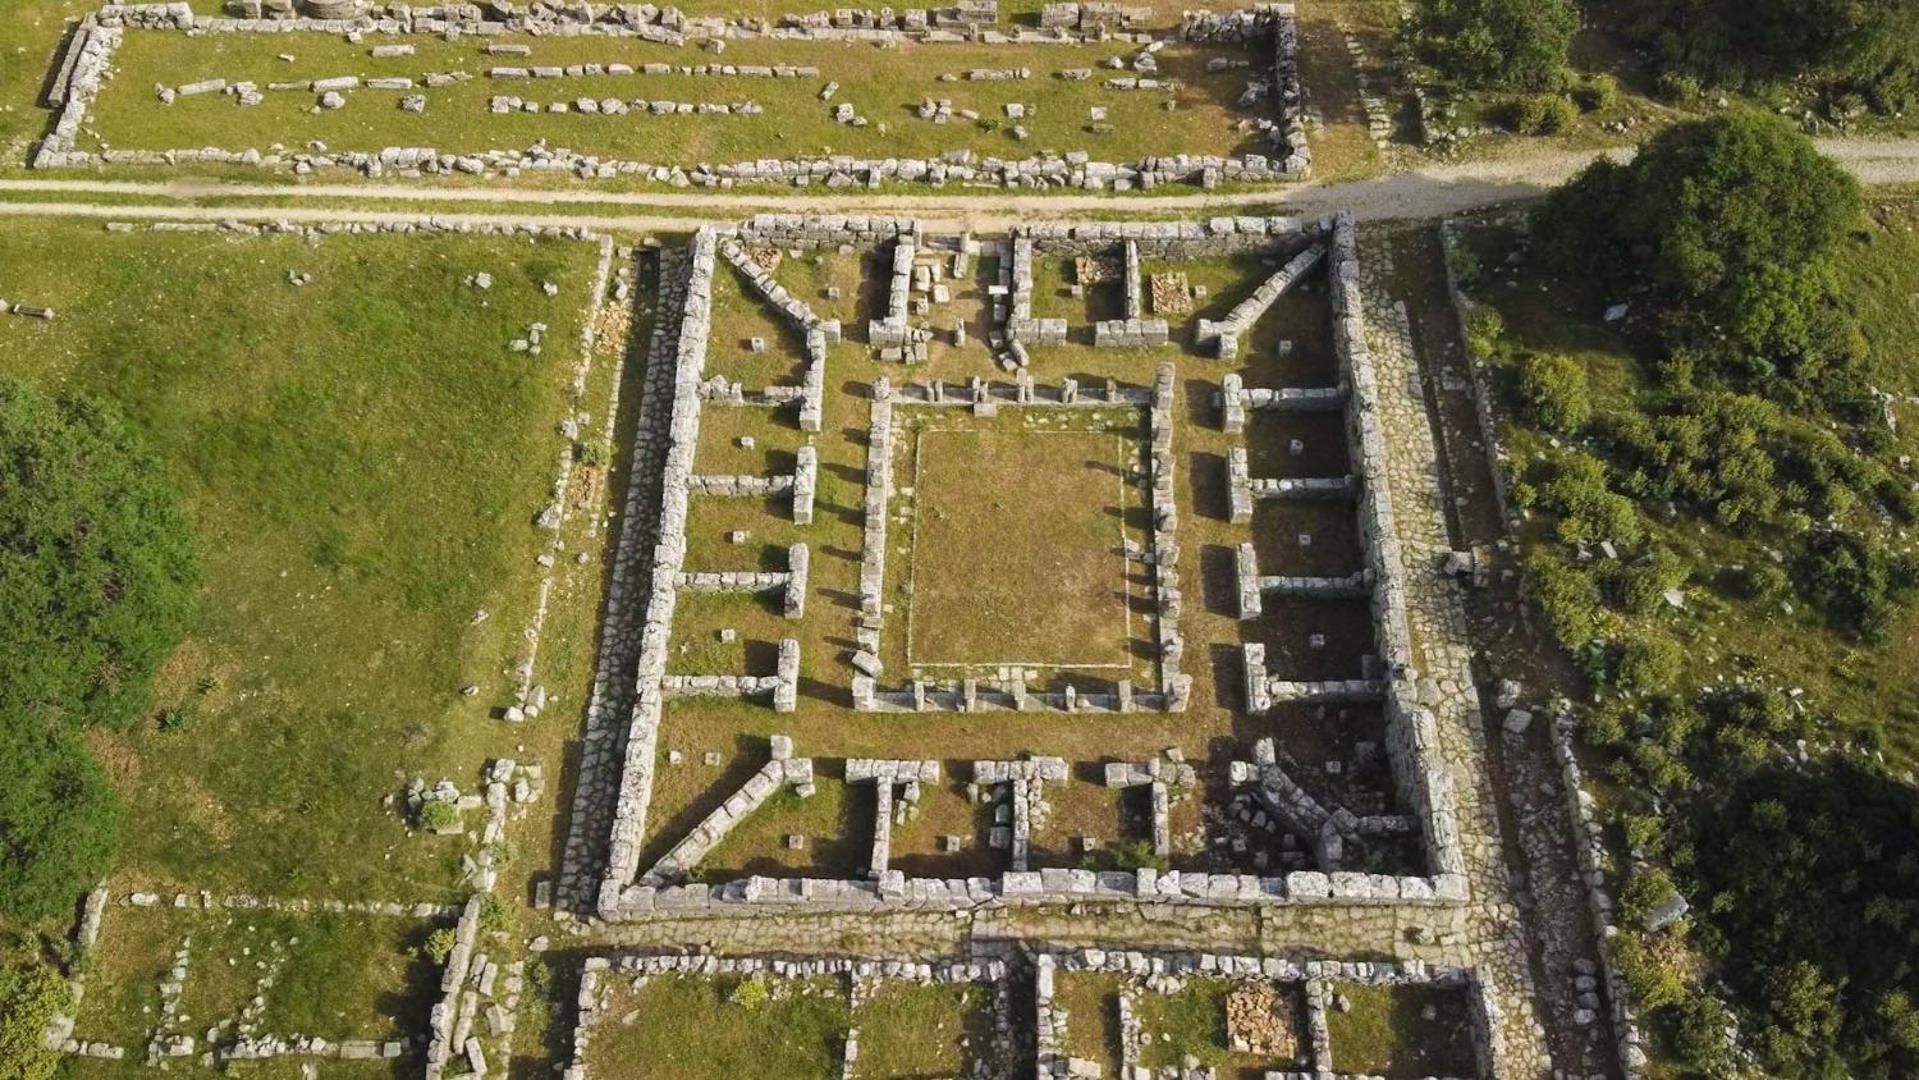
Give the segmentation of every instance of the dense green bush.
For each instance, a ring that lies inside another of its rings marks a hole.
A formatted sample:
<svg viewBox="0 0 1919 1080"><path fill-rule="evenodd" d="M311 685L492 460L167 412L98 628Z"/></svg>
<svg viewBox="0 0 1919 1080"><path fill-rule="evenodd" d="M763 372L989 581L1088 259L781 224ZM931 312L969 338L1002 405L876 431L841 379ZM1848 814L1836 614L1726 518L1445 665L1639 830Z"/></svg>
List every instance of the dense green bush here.
<svg viewBox="0 0 1919 1080"><path fill-rule="evenodd" d="M153 671L175 646L190 612L199 571L177 494L161 466L117 415L100 405L74 396L52 397L18 381L0 380L0 612L0 716L11 722L124 723L145 708Z"/></svg>
<svg viewBox="0 0 1919 1080"><path fill-rule="evenodd" d="M1783 567L1769 561L1758 561L1745 566L1739 573L1737 578L1740 591L1746 598L1759 601L1774 600L1783 597L1791 587L1790 575Z"/></svg>
<svg viewBox="0 0 1919 1080"><path fill-rule="evenodd" d="M1578 121L1579 111L1576 105L1569 99L1559 96L1550 96L1544 99L1541 115L1531 130L1532 134L1545 135L1561 133L1573 127Z"/></svg>
<svg viewBox="0 0 1919 1080"><path fill-rule="evenodd" d="M1467 87L1543 91L1557 89L1565 77L1571 40L1578 27L1578 15L1568 0L1419 0L1412 26L1417 53L1450 78Z"/></svg>
<svg viewBox="0 0 1919 1080"><path fill-rule="evenodd" d="M52 1080L59 1062L59 1055L46 1049L43 1043L46 1026L55 1015L70 1004L66 983L28 947L9 945L0 950L0 1080Z"/></svg>
<svg viewBox="0 0 1919 1080"><path fill-rule="evenodd" d="M0 380L0 618L0 760L7 770L0 786L0 915L27 922L69 913L75 898L107 872L118 837L119 809L113 792L77 734L88 723L122 724L145 708L154 672L175 646L191 609L198 569L179 501L161 466L115 413L84 398L47 395L20 381Z"/></svg>
<svg viewBox="0 0 1919 1080"><path fill-rule="evenodd" d="M114 792L77 735L44 723L18 717L0 724L0 762L5 762L6 780L0 784L0 915L24 923L70 914L77 897L106 875L117 845L120 811Z"/></svg>
<svg viewBox="0 0 1919 1080"><path fill-rule="evenodd" d="M1609 584L1614 604L1628 613L1642 616L1657 612L1664 602L1664 593L1683 584L1690 574L1686 562L1668 548L1654 547L1645 557L1619 568L1613 575Z"/></svg>
<svg viewBox="0 0 1919 1080"><path fill-rule="evenodd" d="M1882 642L1896 616L1904 610L1919 579L1919 569L1910 558L1895 555L1855 534L1831 530L1809 537L1796 565L1800 593L1820 608L1834 628L1869 642Z"/></svg>
<svg viewBox="0 0 1919 1080"><path fill-rule="evenodd" d="M1514 489L1514 499L1519 505L1547 510L1558 516L1557 533L1568 544L1596 544L1607 540L1618 546L1635 547L1644 539L1644 524L1633 501L1608 489L1606 465L1597 458L1580 450L1561 450L1546 456Z"/></svg>
<svg viewBox="0 0 1919 1080"><path fill-rule="evenodd" d="M1543 253L1565 271L1599 276L1619 290L1649 290L1663 308L1657 324L1669 348L1688 348L1730 375L1780 372L1808 381L1858 361L1851 325L1833 302L1832 254L1860 211L1858 185L1805 138L1774 117L1740 113L1674 126L1651 139L1630 165L1597 164L1551 195L1537 213L1535 228Z"/></svg>
<svg viewBox="0 0 1919 1080"><path fill-rule="evenodd" d="M1527 355L1518 366L1518 391L1532 421L1542 429L1563 434L1573 434L1584 427L1593 412L1585 369L1576 361L1560 354L1536 354Z"/></svg>
<svg viewBox="0 0 1919 1080"><path fill-rule="evenodd" d="M1703 943L1715 955L1728 982L1759 1011L1750 1041L1760 1050L1766 1075L1779 1077L1910 1076L1919 1071L1919 1020L1912 1003L1919 990L1919 969L1911 961L1919 930L1919 791L1880 773L1846 764L1761 770L1748 777L1702 815L1697 832L1696 894L1711 899L1703 908Z"/></svg>
<svg viewBox="0 0 1919 1080"><path fill-rule="evenodd" d="M1578 652L1593 641L1599 630L1600 588L1594 575L1557 548L1548 546L1533 548L1524 555L1523 571L1527 593L1546 619L1553 636L1569 651Z"/></svg>
<svg viewBox="0 0 1919 1080"><path fill-rule="evenodd" d="M1662 72L1657 81L1656 90L1659 97L1668 102L1676 104L1683 104L1698 98L1703 91L1702 85L1696 77L1676 71Z"/></svg>
<svg viewBox="0 0 1919 1080"><path fill-rule="evenodd" d="M1524 95L1511 99L1504 108L1504 124L1510 130L1519 134L1542 135L1554 134L1566 130L1577 122L1578 110L1569 99L1551 94Z"/></svg>
<svg viewBox="0 0 1919 1080"><path fill-rule="evenodd" d="M1910 107L1915 98L1915 79L1919 74L1919 7L1908 0L1620 0L1631 34L1650 46L1670 78L1695 81L1698 74L1718 83L1756 86L1808 76L1829 79L1856 90L1878 110L1893 113Z"/></svg>
<svg viewBox="0 0 1919 1080"><path fill-rule="evenodd" d="M1580 109L1589 112L1597 112L1612 109L1618 104L1620 92L1617 80L1607 73L1590 76L1573 90L1574 100Z"/></svg>
<svg viewBox="0 0 1919 1080"><path fill-rule="evenodd" d="M1623 690L1642 693L1662 693L1670 690L1683 668L1684 652L1677 642L1667 635L1642 630L1621 645L1616 670L1616 683Z"/></svg>

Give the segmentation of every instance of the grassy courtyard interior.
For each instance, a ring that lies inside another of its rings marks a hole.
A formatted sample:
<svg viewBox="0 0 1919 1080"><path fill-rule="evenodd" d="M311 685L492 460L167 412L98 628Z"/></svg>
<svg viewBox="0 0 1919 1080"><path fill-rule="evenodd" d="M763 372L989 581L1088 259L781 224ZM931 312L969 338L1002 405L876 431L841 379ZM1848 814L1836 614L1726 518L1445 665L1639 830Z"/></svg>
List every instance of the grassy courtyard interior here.
<svg viewBox="0 0 1919 1080"><path fill-rule="evenodd" d="M451 154L547 145L600 156L675 166L845 154L863 157L934 157L959 148L1001 158L1084 151L1096 160L1131 161L1153 154L1265 152L1264 138L1239 123L1262 112L1236 107L1248 79L1266 67L1256 52L1242 48L1176 44L1159 53L1159 75L1176 90L1106 89L1105 78L1135 73L1104 68L1107 59L1135 55L1124 46L908 44L882 49L869 44L736 40L721 57L692 48L599 37L499 38L532 47L531 57L487 56L483 39L444 40L418 34L413 57L373 58L370 45L327 35L227 34L196 36L164 31L129 31L115 59L119 72L96 99L91 122L101 147L132 149L287 147L300 150L316 139L335 150L377 151L386 146L429 146ZM230 95L205 93L163 104L155 89L215 78L260 85L345 76L414 79L415 91L352 89L344 109L319 111L311 91L268 91L262 104L241 108ZM818 78L661 74L606 75L535 79L488 78L489 67L698 64L818 66ZM760 105L756 115L588 114L571 108L581 98ZM493 113L489 101L503 94L541 103L541 112ZM938 124L915 113L925 98L952 101L952 121ZM1030 79L965 81L969 69L1029 69ZM444 87L424 88L425 75L462 71L475 78ZM870 123L860 128L835 121L834 109L847 102ZM397 105L408 94L425 94L425 112L404 112ZM1065 80L1059 70L1097 68L1091 79ZM1214 57L1249 65L1208 72ZM829 80L841 87L829 103L818 96ZM566 114L544 110L555 101L569 104ZM1027 107L1020 118L1009 117L1008 104Z"/></svg>
<svg viewBox="0 0 1919 1080"><path fill-rule="evenodd" d="M884 259L867 252L782 252L774 276L821 317L841 320L846 338L828 351L822 431L800 431L792 407L705 405L694 467L696 474L777 474L808 444L820 455L815 522L796 526L788 500L695 495L689 510L687 568L785 570L791 544L805 541L813 553L805 617L784 618L777 593L683 596L675 616L669 670L682 674L771 674L776 641L794 637L802 648L798 710L778 715L763 703L709 698L668 702L640 865L650 866L766 761L770 735L787 734L817 764L816 794L782 793L737 827L693 875L713 883L750 875L857 878L869 871L875 793L843 781L845 757L936 758L943 773L893 831L893 866L915 876L989 876L1007 870L1007 852L989 847L994 794L968 790L973 762L1042 754L1066 758L1073 779L1046 787L1050 811L1033 833L1032 866L1110 868L1151 833L1143 800L1104 788L1100 765L1180 749L1198 771L1199 789L1174 803L1171 869L1273 871L1309 866L1309 844L1252 830L1227 816L1229 763L1269 734L1296 780L1320 798L1362 814L1400 813L1378 706L1278 705L1268 717L1244 716L1238 683L1241 642L1264 641L1275 673L1301 679L1358 677L1375 645L1366 601L1270 600L1262 620L1236 618L1232 548L1253 540L1266 574L1349 574L1362 565L1351 505L1263 499L1252 527L1228 522L1224 461L1231 446L1255 446L1255 477L1344 475L1352 469L1340 416L1258 414L1241 435L1221 432L1213 395L1229 370L1256 387L1329 386L1337 379L1322 275L1297 283L1247 334L1241 359L1227 365L1192 346L1195 320L1220 317L1285 260L1276 254L1148 262L1147 273L1182 273L1193 295L1189 312L1169 316L1177 344L1159 349L1095 349L1084 343L1031 349L1033 378L1044 388L1071 374L1088 393L1149 387L1158 361L1176 364L1175 474L1187 658L1205 657L1188 714L862 713L850 709L872 382L946 382L950 392L976 376L1005 392L1013 382L984 345L992 245L922 319L936 331L927 364L882 363L866 341L866 322L883 303ZM880 686L899 687L916 674L944 686L1024 667L1036 688L1069 684L1105 693L1124 672L1140 689L1156 685L1151 569L1118 554L1127 540L1148 550L1143 408L1051 410L1004 404L989 418L962 407L895 404L895 493L888 520ZM773 312L722 266L707 373L755 387L796 380L802 351ZM1369 844L1353 866L1379 872L1418 872L1423 862L1416 837ZM1090 667L1103 646L1128 668ZM1071 262L1048 256L1035 265L1056 265L1064 292ZM970 326L963 346L950 336L956 322Z"/></svg>
<svg viewBox="0 0 1919 1080"><path fill-rule="evenodd" d="M1279 1041L1290 1053L1277 1048L1235 1049L1228 1030L1226 998L1245 991L1253 984L1213 978L1189 978L1177 989L1155 990L1123 976L1077 972L1056 977L1054 1004L1068 1013L1064 1049L1068 1056L1100 1065L1102 1076L1121 1077L1124 1058L1120 1020L1120 996L1128 997L1141 1034L1137 1063L1147 1068L1185 1067L1191 1059L1225 1077L1258 1077L1270 1070L1294 1070L1311 1066L1304 1027L1305 1007L1299 984L1270 983Z"/></svg>
<svg viewBox="0 0 1919 1080"><path fill-rule="evenodd" d="M954 424L943 416L915 428L912 441L909 611L906 648L907 664L923 668L1042 667L1082 669L1131 669L1132 596L1122 543L1140 540L1137 477L1141 447L1140 432L1090 430L1029 412L1010 412L992 424Z"/></svg>
<svg viewBox="0 0 1919 1080"><path fill-rule="evenodd" d="M674 975L638 978L615 971L589 1045L587 1069L612 1075L672 1076L717 1080L745 1075L814 1077L839 1076L849 1034L858 1031L857 1077L879 1080L906 1080L935 1076L996 1075L992 1040L993 990L974 983L920 985L886 980L869 981L856 996L845 977L790 978Z"/></svg>
<svg viewBox="0 0 1919 1080"><path fill-rule="evenodd" d="M154 715L179 714L170 731L153 718L93 735L94 748L130 808L118 882L126 887L333 899L441 900L456 895L466 840L417 834L385 801L415 776L475 790L484 760L561 744L573 725L551 719L516 731L488 714L512 696L550 537L533 522L550 500L565 444L555 430L569 410L596 244L447 235L323 238L142 233L119 236L78 221L17 224L0 241L0 279L8 296L57 308L57 321L0 320L0 370L47 385L88 392L119 407L165 461L183 491L205 572L196 618L155 688ZM592 647L599 564L578 566L562 559L534 675L559 700L581 705ZM599 415L614 367L601 355L581 409ZM590 501L605 482L598 465L574 469L571 502ZM542 356L512 350L535 322L548 327ZM564 539L581 545L592 513L576 515ZM479 271L493 275L491 290L466 284Z"/></svg>

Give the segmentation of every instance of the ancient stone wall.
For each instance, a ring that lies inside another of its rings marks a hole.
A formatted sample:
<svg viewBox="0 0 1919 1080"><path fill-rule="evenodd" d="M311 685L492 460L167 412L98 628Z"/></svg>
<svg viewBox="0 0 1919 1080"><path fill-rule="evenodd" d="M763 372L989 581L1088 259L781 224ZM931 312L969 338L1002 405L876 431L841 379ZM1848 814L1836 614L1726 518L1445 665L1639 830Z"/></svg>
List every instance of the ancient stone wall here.
<svg viewBox="0 0 1919 1080"><path fill-rule="evenodd" d="M1334 1073L1334 1052L1327 1018L1336 984L1433 987L1458 990L1466 996L1476 1061L1475 1077L1491 1077L1494 1059L1488 1035L1491 1000L1476 972L1464 968L1427 964L1420 961L1365 961L1195 952L1160 952L1134 949L1091 947L1040 953L1033 958L1036 1052L1035 1078L1084 1074L1065 1050L1066 1014L1056 995L1059 976L1082 974L1120 976L1144 992L1176 990L1195 977L1299 986L1306 1008L1304 1049L1313 1066L1312 1071L1267 1071L1267 1080L1366 1080L1362 1077Z"/></svg>
<svg viewBox="0 0 1919 1080"><path fill-rule="evenodd" d="M63 113L33 159L34 166L233 164L292 170L299 175L339 167L378 177L391 170L407 175L569 173L586 178L640 177L678 187L768 183L841 188L887 183L991 183L1008 187L1151 188L1163 183L1275 182L1304 177L1311 159L1299 121L1291 6L1262 7L1237 19L1191 23L1180 30L1192 40L1248 41L1251 27L1273 36L1276 85L1282 86L1279 120L1261 118L1275 154L1153 156L1128 163L1094 162L1082 153L1007 159L958 150L931 158L859 159L845 156L790 160L765 159L699 166L614 159L544 145L454 155L426 146L347 151L199 148L88 151L74 145L95 93L109 72L121 27L214 34L503 34L527 32L634 37L684 47L690 38L762 36L788 40L1005 44L1126 40L1100 24L1084 34L1063 29L1005 34L979 26L985 9L954 8L947 23L964 31L927 27L924 11L895 18L889 8L874 16L802 16L775 30L758 21L687 19L673 7L621 5L574 10L542 6L497 22L481 18L478 6L394 7L376 16L359 7L351 18L268 18L253 0L241 0L242 17L194 15L185 4L108 5L87 20L54 79ZM753 103L674 103L671 111L755 112ZM546 110L607 112L602 101L547 102ZM499 110L526 109L531 102L497 102ZM631 111L635 104L615 101L612 112ZM1140 34L1141 44L1155 48L1151 34ZM657 102L638 105L650 113Z"/></svg>

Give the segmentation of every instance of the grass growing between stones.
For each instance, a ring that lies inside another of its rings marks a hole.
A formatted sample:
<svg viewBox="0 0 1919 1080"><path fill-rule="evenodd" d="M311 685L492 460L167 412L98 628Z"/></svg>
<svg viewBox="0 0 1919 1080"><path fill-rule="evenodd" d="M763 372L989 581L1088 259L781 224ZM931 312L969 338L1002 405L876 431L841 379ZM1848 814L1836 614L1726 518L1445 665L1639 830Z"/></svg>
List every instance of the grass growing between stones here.
<svg viewBox="0 0 1919 1080"><path fill-rule="evenodd" d="M377 150L386 146L430 146L454 154L546 144L601 156L672 165L847 154L868 158L933 157L954 149L1018 159L1046 150L1089 153L1095 160L1124 161L1171 153L1226 154L1266 149L1262 137L1239 130L1237 121L1256 114L1235 107L1249 75L1269 61L1240 48L1174 44L1160 53L1160 78L1178 81L1177 92L1106 90L1104 60L1131 54L1125 47L1060 45L1008 46L909 44L898 47L762 40L732 40L723 63L819 66L818 79L667 75L592 76L560 79L488 79L482 73L496 64L477 37L448 42L420 35L412 58L373 59L367 46L320 34L190 36L174 32L130 31L118 54L119 75L100 92L93 115L101 144L126 149L301 147L316 139L336 150ZM154 88L214 78L267 84L350 75L422 79L426 73L461 70L478 77L455 86L415 91L352 90L343 109L320 112L310 91L270 92L261 105L242 109L227 95L207 94L162 104ZM514 38L534 47L531 59L507 58L517 66L626 63L702 64L713 58L688 48L592 37ZM542 102L608 98L759 104L760 115L493 114L488 101L498 94ZM914 114L928 96L979 112L980 119L937 125ZM941 82L942 73L1029 67L1032 79ZM834 121L833 109L848 102L871 123L857 128ZM1254 67L1210 74L1205 64L1214 57L1251 61ZM425 113L403 113L397 103L408 93L425 93ZM1054 74L1068 68L1099 68L1092 79L1071 82ZM1091 132L1091 108L1107 109L1107 134ZM830 104L817 96L827 80L842 87ZM1009 119L1007 104L1030 105L1025 118ZM1025 142L1013 136L1016 123L1030 132Z"/></svg>
<svg viewBox="0 0 1919 1080"><path fill-rule="evenodd" d="M1462 1077L1476 1075L1475 1055L1465 995L1459 990L1417 986L1373 986L1338 984L1334 991L1350 1000L1350 1010L1329 1009L1327 1018L1334 1063L1339 1072L1378 1076L1390 1080L1412 1080L1423 1077Z"/></svg>
<svg viewBox="0 0 1919 1080"><path fill-rule="evenodd" d="M208 1029L219 1028L218 1043L233 1039L244 1013L260 1034L320 1036L332 1040L404 1038L420 1031L434 995L437 971L421 952L431 922L341 913L110 908L99 945L86 969L87 986L77 1018L76 1037L127 1046L130 1061L143 1057L146 1039L162 1025L160 985L168 980L178 949L190 949L177 1013L166 1030L192 1035L205 1046ZM258 1009L249 1007L256 995L263 1001Z"/></svg>
<svg viewBox="0 0 1919 1080"><path fill-rule="evenodd" d="M856 1076L873 1080L909 1080L969 1075L982 1052L991 1052L992 1024L988 991L978 984L962 983L925 986L889 980L878 985L853 1014L860 1035Z"/></svg>
<svg viewBox="0 0 1919 1080"><path fill-rule="evenodd" d="M683 1077L689 1080L732 1080L740 1076L821 1077L838 1074L850 1013L844 985L835 979L764 980L764 1000L757 991L740 992L744 979L663 976L651 978L637 990L618 989L594 1031L586 1062L590 1075Z"/></svg>
<svg viewBox="0 0 1919 1080"><path fill-rule="evenodd" d="M576 341L597 251L589 244L440 236L240 239L205 235L110 235L91 225L39 222L13 227L0 242L0 280L11 297L58 308L59 320L0 322L0 365L9 373L90 392L117 404L171 466L184 492L207 572L195 625L160 677L154 705L186 716L179 731L141 722L124 732L96 732L93 744L131 807L122 865L135 883L310 897L419 899L447 896L457 876L458 842L412 837L380 801L414 773L471 787L484 756L514 751L515 733L486 718L486 708L511 694L509 671L533 612L544 536L531 522L550 497L562 444L554 435L578 361ZM570 641L547 640L538 677L560 692L585 683ZM549 325L549 345L539 359L507 349L535 320ZM489 292L461 284L479 270L496 278ZM294 270L313 275L303 289L286 282ZM556 611L554 624L591 632Z"/></svg>

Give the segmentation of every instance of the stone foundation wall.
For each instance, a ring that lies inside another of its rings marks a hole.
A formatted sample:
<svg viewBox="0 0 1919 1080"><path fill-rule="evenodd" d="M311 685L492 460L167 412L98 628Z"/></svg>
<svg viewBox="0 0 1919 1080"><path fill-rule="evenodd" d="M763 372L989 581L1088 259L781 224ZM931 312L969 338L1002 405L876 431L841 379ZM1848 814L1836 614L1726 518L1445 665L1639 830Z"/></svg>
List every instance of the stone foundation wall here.
<svg viewBox="0 0 1919 1080"><path fill-rule="evenodd" d="M1268 678L1259 646L1247 646L1249 696L1257 701L1386 701L1388 741L1403 799L1429 853L1429 876L1376 875L1351 871L1298 871L1279 876L1069 870L1011 871L995 877L910 879L887 867L874 880L751 878L720 884L634 884L633 854L644 832L660 682L653 678L650 710L636 709L607 875L600 889L599 911L608 920L696 914L751 914L789 910L849 912L1085 902L1252 906L1277 904L1452 905L1467 898L1450 777L1439 758L1435 720L1411 696L1414 652L1405 626L1403 570L1384 480L1384 443L1378 415L1378 390L1357 296L1357 251L1350 216L1308 224L1289 218L1217 218L1206 222L1034 225L1015 232L1012 247L1014 314L1023 282L1029 316L1032 254L1080 255L1133 246L1140 258L1205 257L1259 250L1303 258L1309 244L1323 244L1330 257L1335 331L1342 385L1319 393L1233 390L1242 407L1345 409L1360 477L1338 482L1338 497L1359 498L1366 566L1350 581L1309 580L1300 589L1370 589L1379 630L1384 677L1315 684ZM978 380L966 392L949 395L939 383L895 389L883 376L872 387L858 627L852 686L855 708L870 710L1010 710L1113 711L1184 708L1191 678L1179 671L1176 509L1172 502L1173 376L1167 364L1148 393L1108 390L1105 398L1148 406L1156 529L1153 555L1161 613L1162 684L1157 693L1138 693L1124 680L1110 693L1031 693L1018 677L996 686L969 679L947 688L916 681L901 690L881 690L877 683L896 405L1094 405L1102 402L1070 380L1055 391L1040 390L1027 375L1008 393ZM735 235L781 246L854 250L908 237L918 247L917 223L883 218L768 215L742 226ZM718 231L708 228L695 237L695 280L703 250L707 284L690 289L686 327L698 346L679 348L674 430L696 435L711 269ZM681 500L658 548L676 575L683 534L688 462L668 470L669 489ZM1282 494L1241 476L1245 498ZM647 621L663 651L670 618L670 594L665 621ZM1286 591L1296 583L1259 578L1259 588ZM1235 454L1244 474L1244 447Z"/></svg>
<svg viewBox="0 0 1919 1080"><path fill-rule="evenodd" d="M35 168L123 165L236 164L306 172L348 168L378 178L391 169L407 175L465 174L518 176L528 172L567 172L586 178L640 177L680 187L768 183L843 188L887 183L990 183L1007 187L1152 188L1164 183L1275 182L1303 178L1310 165L1297 92L1295 23L1290 5L1263 6L1232 18L1189 20L1177 33L1188 40L1245 41L1270 33L1275 49L1273 84L1279 86L1279 119L1260 119L1274 154L1154 156L1127 163L1095 162L1080 154L1004 159L960 149L932 158L754 160L708 166L621 160L540 145L456 154L422 146L334 152L266 148L81 151L74 143L125 27L213 34L503 34L526 32L634 37L683 47L691 38L768 37L782 40L1002 44L1104 42L1135 37L1150 45L1153 35L1112 35L1103 24L1084 34L1056 28L1039 33L1004 33L979 27L984 8L962 17L967 5L952 9L949 24L964 31L928 27L925 11L894 18L889 8L872 17L793 16L777 29L753 22L685 18L673 7L606 5L585 21L545 7L498 22L477 18L477 6L394 8L376 16L359 7L351 18L197 17L183 4L108 5L88 18L55 80L63 113L32 159ZM249 14L260 6L243 0L241 10Z"/></svg>
<svg viewBox="0 0 1919 1080"><path fill-rule="evenodd" d="M663 702L661 682L666 672L669 639L676 600L675 582L684 558L688 495L698 435L701 400L699 388L707 357L718 234L711 226L696 231L689 246L689 270L673 365L672 405L668 415L657 536L649 574L651 585L641 623L635 690L623 754L617 800L608 843L607 869L601 880L599 906L602 912L617 904L619 889L636 876L639 849L644 837L654 771L657 735Z"/></svg>
<svg viewBox="0 0 1919 1080"><path fill-rule="evenodd" d="M1495 1007L1482 980L1470 969L1428 964L1418 961L1360 961L1196 952L1157 952L1133 949L1086 948L1040 953L1034 957L1035 983L1036 1080L1063 1075L1082 1075L1065 1050L1066 1013L1056 998L1058 976L1069 974L1121 976L1145 991L1175 989L1192 977L1299 985L1306 1006L1304 1050L1314 1065L1310 1072L1267 1071L1266 1080L1367 1080L1354 1074L1336 1073L1327 1016L1335 984L1374 986L1416 986L1457 989L1467 996L1475 1059L1475 1077L1491 1078L1493 1060L1488 1009ZM1211 1076L1210 1071L1177 1073L1182 1077Z"/></svg>

